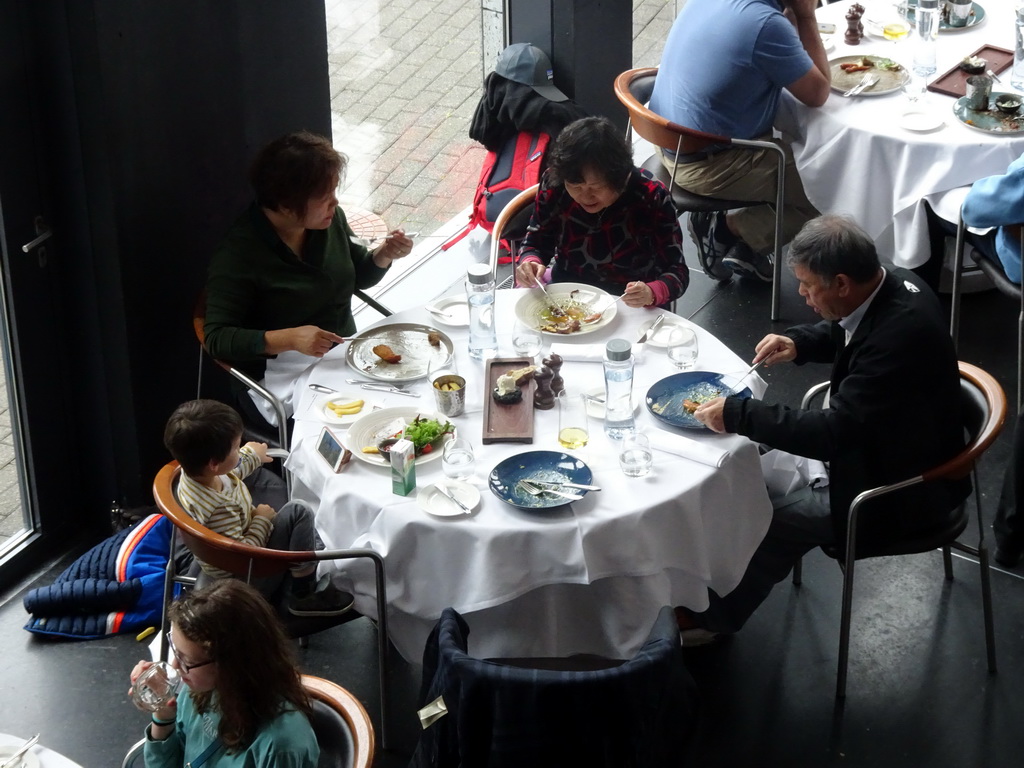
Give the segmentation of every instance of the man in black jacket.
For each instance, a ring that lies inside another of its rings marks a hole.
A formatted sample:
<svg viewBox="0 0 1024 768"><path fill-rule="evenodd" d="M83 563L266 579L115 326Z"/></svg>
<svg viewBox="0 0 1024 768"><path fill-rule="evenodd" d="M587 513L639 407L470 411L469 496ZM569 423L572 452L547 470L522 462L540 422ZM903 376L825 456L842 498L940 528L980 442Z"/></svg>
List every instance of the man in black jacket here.
<svg viewBox="0 0 1024 768"><path fill-rule="evenodd" d="M820 323L789 328L784 335L769 334L756 347L755 362L767 358L766 365L788 362L832 362L829 405L825 409L802 410L733 397L717 399L700 406L694 416L715 431L740 433L771 447L830 463L828 488L805 488L774 502L773 522L736 590L723 597L712 594L710 609L700 614L683 613L680 622L713 631L736 631L800 557L817 546L843 544L850 502L864 490L910 478L953 457L964 445L957 360L936 297L906 270L881 268L873 242L855 223L841 216L825 215L808 222L793 241L788 259L806 303L824 318ZM969 491L969 481L920 485L864 505L857 532L858 554L869 552L894 540L911 536L944 520Z"/></svg>

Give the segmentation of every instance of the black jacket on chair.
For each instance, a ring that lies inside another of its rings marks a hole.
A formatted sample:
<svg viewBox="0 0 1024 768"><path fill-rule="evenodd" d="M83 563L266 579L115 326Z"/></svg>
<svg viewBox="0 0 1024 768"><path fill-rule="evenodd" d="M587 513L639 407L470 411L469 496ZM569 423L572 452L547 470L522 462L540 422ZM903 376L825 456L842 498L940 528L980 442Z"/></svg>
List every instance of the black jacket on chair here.
<svg viewBox="0 0 1024 768"><path fill-rule="evenodd" d="M844 331L829 321L787 329L797 348L796 363L833 362L828 409L802 410L732 397L727 400L724 415L726 429L790 453L830 462L830 504L838 542L844 542L849 507L857 493L910 478L953 458L965 445L957 358L936 296L909 271L891 268L848 344L837 343ZM858 555L895 538L912 537L942 522L970 491L970 479L914 486L865 505L857 533Z"/></svg>
<svg viewBox="0 0 1024 768"><path fill-rule="evenodd" d="M655 768L681 765L696 710L695 685L684 666L678 630L672 607L663 608L648 639L634 658L613 667L594 671L556 671L549 669L528 669L470 657L466 652L468 625L451 607L445 610L428 640L425 652L421 707L442 695L449 713L425 729L412 760L411 768L526 768L585 766L589 768Z"/></svg>

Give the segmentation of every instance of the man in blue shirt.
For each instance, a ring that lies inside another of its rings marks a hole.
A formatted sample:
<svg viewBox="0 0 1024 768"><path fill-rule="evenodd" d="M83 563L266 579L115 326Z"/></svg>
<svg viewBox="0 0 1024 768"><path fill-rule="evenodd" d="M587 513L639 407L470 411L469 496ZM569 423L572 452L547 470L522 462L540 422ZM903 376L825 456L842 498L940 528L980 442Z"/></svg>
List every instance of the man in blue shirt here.
<svg viewBox="0 0 1024 768"><path fill-rule="evenodd" d="M814 13L817 0L745 0L688 0L669 33L650 104L652 110L678 124L709 133L744 139L772 138L772 125L783 87L808 106L822 106L829 95L831 76ZM733 271L769 281L773 278L769 254L774 244L774 213L769 206L755 206L730 213L690 214L689 227L705 271L717 279L727 279ZM775 199L777 168L776 154L714 146L680 158L674 179L681 187L698 194L741 200L766 201ZM806 197L789 148L785 147L787 158L783 240L788 242L806 222L820 214ZM671 171L676 158L666 151L662 160Z"/></svg>

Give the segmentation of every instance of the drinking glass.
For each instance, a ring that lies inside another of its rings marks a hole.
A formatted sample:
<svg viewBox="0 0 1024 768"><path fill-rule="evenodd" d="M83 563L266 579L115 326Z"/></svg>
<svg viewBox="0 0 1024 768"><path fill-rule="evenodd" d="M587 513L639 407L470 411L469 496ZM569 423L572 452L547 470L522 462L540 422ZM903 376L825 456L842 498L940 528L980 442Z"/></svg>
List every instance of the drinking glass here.
<svg viewBox="0 0 1024 768"><path fill-rule="evenodd" d="M692 329L682 326L678 326L671 329L667 339L667 351L669 359L675 367L681 370L689 370L695 367L698 355L698 343L696 335Z"/></svg>
<svg viewBox="0 0 1024 768"><path fill-rule="evenodd" d="M472 446L468 440L461 438L456 438L444 444L442 460L443 471L447 477L459 480L465 480L473 475L475 458Z"/></svg>
<svg viewBox="0 0 1024 768"><path fill-rule="evenodd" d="M136 678L132 688L132 701L140 709L151 712L155 712L166 706L177 695L182 683L180 672L166 662L160 661L152 664Z"/></svg>
<svg viewBox="0 0 1024 768"><path fill-rule="evenodd" d="M575 449L586 446L589 440L589 432L587 411L585 398L581 395L574 395L563 392L558 398L558 408L559 424L558 441L564 448Z"/></svg>
<svg viewBox="0 0 1024 768"><path fill-rule="evenodd" d="M516 356L528 358L535 361L542 349L542 336L539 330L517 319L513 328L512 343Z"/></svg>
<svg viewBox="0 0 1024 768"><path fill-rule="evenodd" d="M620 468L627 477L641 477L646 475L650 472L652 465L652 451L648 437L641 433L634 433L623 438L620 445L619 456Z"/></svg>
<svg viewBox="0 0 1024 768"><path fill-rule="evenodd" d="M427 372L427 380L432 385L439 377L447 375L458 375L458 371L454 355L441 348L434 353L428 361Z"/></svg>

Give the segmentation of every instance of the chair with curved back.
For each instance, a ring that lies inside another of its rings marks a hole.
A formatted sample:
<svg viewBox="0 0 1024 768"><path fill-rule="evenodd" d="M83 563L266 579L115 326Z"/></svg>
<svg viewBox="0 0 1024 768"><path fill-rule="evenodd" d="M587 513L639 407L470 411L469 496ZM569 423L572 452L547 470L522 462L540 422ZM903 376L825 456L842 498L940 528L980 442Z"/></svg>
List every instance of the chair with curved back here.
<svg viewBox="0 0 1024 768"><path fill-rule="evenodd" d="M181 471L177 461L171 461L158 472L153 485L154 500L159 509L174 525L179 536L172 536L164 586L162 628L168 629L167 612L172 600L176 584L194 587L197 578L177 571L178 538L190 550L196 559L228 572L248 582L255 578L280 574L297 563L368 558L374 566L377 614L379 680L381 700L381 742L387 745L387 719L386 682L388 675L388 629L385 569L383 558L375 551L366 549L297 551L285 551L252 546L214 532L194 520L178 502L174 488ZM309 634L335 626L358 616L355 612L336 617L300 617L278 610L290 636L304 638ZM160 658L167 658L167 639L161 639Z"/></svg>
<svg viewBox="0 0 1024 768"><path fill-rule="evenodd" d="M322 768L370 768L375 754L375 738L370 718L362 704L347 690L333 682L315 676L301 675L301 681L313 707L310 722L320 750L318 765ZM145 738L133 745L122 761L121 768L142 768L141 760Z"/></svg>
<svg viewBox="0 0 1024 768"><path fill-rule="evenodd" d="M516 264L516 245L525 237L532 212L532 206L540 184L535 184L519 193L507 203L496 219L492 228L489 256L492 277L497 283L497 269L502 239L509 241L513 270L513 275L500 283L497 288L506 288L514 286L514 272Z"/></svg>
<svg viewBox="0 0 1024 768"><path fill-rule="evenodd" d="M951 548L978 557L980 572L987 659L990 673L995 673L996 665L988 551L985 542L985 526L982 514L980 489L977 476L977 462L1001 432L1007 409L1005 394L997 381L987 372L971 364L960 362L961 400L969 442L959 454L941 465L900 482L863 491L851 503L848 519L845 549L825 548L826 554L836 559L843 571L843 589L836 696L845 699L851 626L855 561L871 557L917 554L941 548L946 580L953 580ZM865 502L914 485L973 476L978 545L973 547L957 540L971 521L966 500L938 526L911 539L893 541L867 551L857 547L858 514ZM801 407L808 408L814 399L828 390L828 382L823 382L807 391ZM793 583L800 586L802 579L801 561L793 569Z"/></svg>
<svg viewBox="0 0 1024 768"><path fill-rule="evenodd" d="M615 95L628 111L629 117L628 139L632 131L657 147L681 155L696 153L712 145L727 145L731 148L774 152L778 157L778 171L775 201L751 202L699 195L682 188L674 181L675 165L670 173L662 161L660 150L648 158L641 166L670 190L675 208L680 212L710 212L774 204L775 218L771 320L779 319L780 294L783 209L786 159L783 149L772 141L738 139L706 133L674 123L650 110L646 105L653 90L658 67L649 67L628 70L617 77L614 84Z"/></svg>

